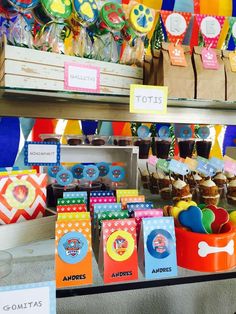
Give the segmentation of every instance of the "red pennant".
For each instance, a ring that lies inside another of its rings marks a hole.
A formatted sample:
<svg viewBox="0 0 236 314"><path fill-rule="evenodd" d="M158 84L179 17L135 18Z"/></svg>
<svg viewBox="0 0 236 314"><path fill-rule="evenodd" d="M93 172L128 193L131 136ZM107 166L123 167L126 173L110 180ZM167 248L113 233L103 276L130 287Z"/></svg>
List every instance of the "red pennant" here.
<svg viewBox="0 0 236 314"><path fill-rule="evenodd" d="M192 14L188 12L179 12L167 11L163 10L160 12L162 20L165 26L166 31L170 42L175 43L178 41L179 44L182 44L183 41L192 16Z"/></svg>
<svg viewBox="0 0 236 314"><path fill-rule="evenodd" d="M198 46L198 41L199 27L197 22L196 19L194 19L192 35L190 44L191 50L194 46ZM198 0L194 0L194 13L196 14L200 14L200 1Z"/></svg>
<svg viewBox="0 0 236 314"><path fill-rule="evenodd" d="M206 46L210 46L212 48L216 48L217 46L221 31L225 20L225 16L216 16L200 14L196 14L195 18L199 26Z"/></svg>

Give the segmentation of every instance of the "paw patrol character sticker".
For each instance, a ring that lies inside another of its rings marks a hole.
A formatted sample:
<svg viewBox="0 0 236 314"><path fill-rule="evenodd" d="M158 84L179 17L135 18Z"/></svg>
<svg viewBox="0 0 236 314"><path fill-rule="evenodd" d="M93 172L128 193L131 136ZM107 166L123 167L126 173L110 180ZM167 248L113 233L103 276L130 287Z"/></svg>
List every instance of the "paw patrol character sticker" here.
<svg viewBox="0 0 236 314"><path fill-rule="evenodd" d="M96 165L99 171L99 175L100 177L104 177L108 175L110 168L108 163L102 162L97 164Z"/></svg>
<svg viewBox="0 0 236 314"><path fill-rule="evenodd" d="M161 229L155 229L148 235L146 243L148 251L154 258L161 259L165 258L169 256L174 247L174 243L173 239L171 235L168 231Z"/></svg>
<svg viewBox="0 0 236 314"><path fill-rule="evenodd" d="M53 178L56 178L57 174L64 169L64 167L60 165L61 166L52 166L48 167L48 175Z"/></svg>
<svg viewBox="0 0 236 314"><path fill-rule="evenodd" d="M97 166L93 165L87 165L89 166L85 166L83 170L83 174L84 178L85 179L89 181L95 181L99 176L99 170Z"/></svg>
<svg viewBox="0 0 236 314"><path fill-rule="evenodd" d="M135 245L133 237L129 232L120 230L111 234L107 241L106 248L108 255L115 261L121 262L125 261L130 258L133 253Z"/></svg>
<svg viewBox="0 0 236 314"><path fill-rule="evenodd" d="M70 264L74 264L78 263L86 257L88 250L88 244L87 240L82 233L78 232L70 232L66 234L59 240L58 245L58 254L61 259L66 263Z"/></svg>
<svg viewBox="0 0 236 314"><path fill-rule="evenodd" d="M56 180L58 184L63 186L67 186L72 183L74 179L73 176L72 172L64 169L64 170L61 171L57 173L56 178Z"/></svg>
<svg viewBox="0 0 236 314"><path fill-rule="evenodd" d="M108 176L109 174L109 179L114 182L118 182L122 181L125 177L125 169L119 166L114 166L110 167L110 170Z"/></svg>
<svg viewBox="0 0 236 314"><path fill-rule="evenodd" d="M79 180L83 178L83 174L84 166L81 164L78 164L74 165L71 169L72 173L74 177L74 178Z"/></svg>

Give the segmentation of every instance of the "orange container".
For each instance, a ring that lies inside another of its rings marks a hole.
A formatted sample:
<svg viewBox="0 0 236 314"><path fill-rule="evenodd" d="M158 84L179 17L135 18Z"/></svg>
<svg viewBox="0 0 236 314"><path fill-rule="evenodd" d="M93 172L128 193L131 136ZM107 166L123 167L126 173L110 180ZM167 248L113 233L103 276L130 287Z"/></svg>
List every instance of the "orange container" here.
<svg viewBox="0 0 236 314"><path fill-rule="evenodd" d="M181 228L175 228L176 236L177 258L177 262L178 266L193 270L204 272L214 272L228 270L236 267L236 229L234 225L229 222L222 229L222 233L218 234L205 234L195 233L185 230Z"/></svg>

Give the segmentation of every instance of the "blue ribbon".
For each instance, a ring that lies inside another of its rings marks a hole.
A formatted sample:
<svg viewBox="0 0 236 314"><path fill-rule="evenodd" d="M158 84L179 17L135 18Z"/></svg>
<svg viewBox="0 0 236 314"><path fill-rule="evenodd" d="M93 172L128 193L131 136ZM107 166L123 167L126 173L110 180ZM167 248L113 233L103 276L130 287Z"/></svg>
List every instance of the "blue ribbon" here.
<svg viewBox="0 0 236 314"><path fill-rule="evenodd" d="M0 167L12 167L14 164L16 156L17 156L20 139L20 123L19 118L9 118L5 117L0 120L0 145L1 149L0 158Z"/></svg>
<svg viewBox="0 0 236 314"><path fill-rule="evenodd" d="M81 121L82 128L84 136L85 135L91 135L95 134L98 126L98 121L82 120L84 121Z"/></svg>

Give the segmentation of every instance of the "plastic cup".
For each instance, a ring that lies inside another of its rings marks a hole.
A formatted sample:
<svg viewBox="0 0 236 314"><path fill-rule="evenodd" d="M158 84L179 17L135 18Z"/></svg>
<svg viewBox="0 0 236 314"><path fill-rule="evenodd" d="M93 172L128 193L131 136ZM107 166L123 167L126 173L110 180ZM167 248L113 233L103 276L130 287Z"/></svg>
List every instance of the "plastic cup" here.
<svg viewBox="0 0 236 314"><path fill-rule="evenodd" d="M40 137L43 142L47 142L58 143L60 142L62 136L57 134L40 134Z"/></svg>
<svg viewBox="0 0 236 314"><path fill-rule="evenodd" d="M11 273L12 269L12 259L13 259L12 255L8 252L4 251L0 251L0 278L1 278L5 277Z"/></svg>
<svg viewBox="0 0 236 314"><path fill-rule="evenodd" d="M208 159L210 154L210 152L212 145L212 141L211 139L207 139L203 140L204 139L198 139L196 142L196 147L197 155L204 158Z"/></svg>
<svg viewBox="0 0 236 314"><path fill-rule="evenodd" d="M66 135L67 140L67 144L71 146L76 146L84 144L85 140L84 136L82 135L83 136L73 135Z"/></svg>
<svg viewBox="0 0 236 314"><path fill-rule="evenodd" d="M170 148L171 144L171 138L164 139L160 138L156 138L155 140L156 148L156 156L159 158L164 159L168 159L169 155Z"/></svg>
<svg viewBox="0 0 236 314"><path fill-rule="evenodd" d="M133 145L139 147L139 159L147 159L149 155L149 152L151 144L151 137L146 137L148 138L138 138L134 139L134 141Z"/></svg>
<svg viewBox="0 0 236 314"><path fill-rule="evenodd" d="M90 144L94 146L98 146L107 145L109 141L110 137L111 136L105 136L93 135L89 135L87 136L89 143Z"/></svg>
<svg viewBox="0 0 236 314"><path fill-rule="evenodd" d="M131 146L133 142L132 139L132 137L120 136L114 136L112 139L112 141L113 145L120 146Z"/></svg>
<svg viewBox="0 0 236 314"><path fill-rule="evenodd" d="M192 156L194 148L195 143L195 139L180 139L182 138L178 139L179 153L180 157L183 158L188 158L186 157L192 158Z"/></svg>

